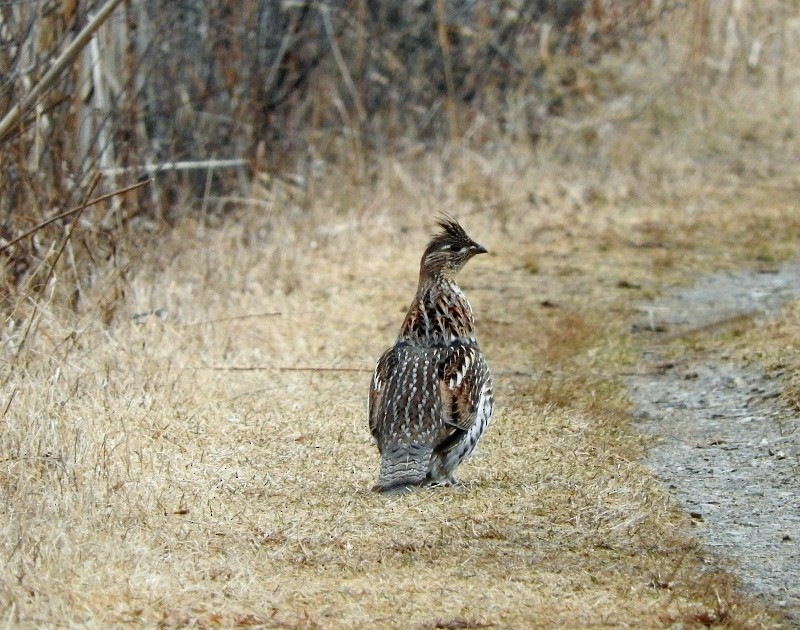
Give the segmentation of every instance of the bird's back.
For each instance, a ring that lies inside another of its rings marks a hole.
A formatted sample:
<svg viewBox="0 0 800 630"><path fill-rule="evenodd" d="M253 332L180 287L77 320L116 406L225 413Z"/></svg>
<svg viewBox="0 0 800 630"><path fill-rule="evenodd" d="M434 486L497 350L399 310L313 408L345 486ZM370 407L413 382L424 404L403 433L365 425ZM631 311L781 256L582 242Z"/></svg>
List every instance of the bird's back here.
<svg viewBox="0 0 800 630"><path fill-rule="evenodd" d="M404 341L400 341L382 355L371 384L369 418L371 431L377 442L382 456L377 489L383 490L426 483L452 483L454 470L463 459L471 453L489 422L493 406L492 381L486 361L475 342L455 342L446 346L430 347L412 345Z"/></svg>
<svg viewBox="0 0 800 630"><path fill-rule="evenodd" d="M379 361L370 387L370 429L378 444L382 457L378 484L384 490L396 486L420 484L425 481L434 447L443 439L443 426L437 376L442 350L411 345L406 342L400 342L386 351Z"/></svg>

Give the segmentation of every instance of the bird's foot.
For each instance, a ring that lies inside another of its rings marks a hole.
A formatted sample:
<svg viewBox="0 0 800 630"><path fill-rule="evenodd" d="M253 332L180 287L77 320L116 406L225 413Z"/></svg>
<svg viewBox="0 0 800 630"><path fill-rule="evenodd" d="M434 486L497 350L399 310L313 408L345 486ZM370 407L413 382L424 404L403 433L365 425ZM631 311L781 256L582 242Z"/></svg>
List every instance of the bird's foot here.
<svg viewBox="0 0 800 630"><path fill-rule="evenodd" d="M450 487L455 486L460 484L460 483L455 476L451 474L445 478L433 479L429 481L426 485L429 487Z"/></svg>

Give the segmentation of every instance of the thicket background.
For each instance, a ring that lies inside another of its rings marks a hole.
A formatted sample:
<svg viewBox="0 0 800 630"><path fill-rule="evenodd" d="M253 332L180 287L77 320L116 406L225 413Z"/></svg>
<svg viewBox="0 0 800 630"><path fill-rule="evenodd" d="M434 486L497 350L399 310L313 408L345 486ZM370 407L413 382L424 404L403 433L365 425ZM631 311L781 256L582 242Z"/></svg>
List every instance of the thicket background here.
<svg viewBox="0 0 800 630"><path fill-rule="evenodd" d="M78 306L83 284L92 282L92 273L117 255L123 234L165 229L184 212L221 213L249 198L252 183L289 186L298 200L315 194L315 183L334 168L348 181L370 182L380 168L380 156L414 153L445 143L484 147L503 138L538 146L549 139L554 159L595 165L619 158L606 140L609 123L644 123L667 142L676 117L706 116L699 124L709 127L731 107L730 99L749 94L764 111L764 129L774 129L774 108L793 104L793 63L800 25L792 2L633 0L557 0L482 2L468 0L307 2L284 0L221 2L125 0L93 35L74 63L68 66L0 140L0 242L4 271L1 290L5 308L18 306L18 295L38 295L49 285L58 262L77 288L68 297ZM40 0L0 3L0 112L20 103L104 3ZM151 174L154 181L76 218L74 214L36 228L87 198L124 188ZM763 130L744 129L744 141L757 149ZM681 101L675 108L664 108L663 90L675 90ZM757 102L759 93L774 102ZM634 179L640 165L631 161Z"/></svg>

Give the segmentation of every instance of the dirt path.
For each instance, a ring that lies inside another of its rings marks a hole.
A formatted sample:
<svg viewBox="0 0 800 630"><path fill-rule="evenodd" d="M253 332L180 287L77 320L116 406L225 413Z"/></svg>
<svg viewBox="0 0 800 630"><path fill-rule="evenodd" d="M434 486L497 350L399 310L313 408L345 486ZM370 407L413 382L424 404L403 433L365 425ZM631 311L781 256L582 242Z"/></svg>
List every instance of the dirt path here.
<svg viewBox="0 0 800 630"><path fill-rule="evenodd" d="M747 590L765 596L785 610L791 623L800 625L800 437L795 418L787 417L777 402L778 386L756 367L737 365L721 357L709 356L678 365L666 359L657 345L663 338L694 330L700 331L744 317L769 317L788 300L800 298L800 264L790 264L774 273L739 272L708 276L692 287L643 306L644 317L633 328L659 332L643 358L648 368L626 380L637 406L640 429L659 438L657 447L651 451L648 463L694 520L700 537L709 550L712 565L733 561L733 568Z"/></svg>

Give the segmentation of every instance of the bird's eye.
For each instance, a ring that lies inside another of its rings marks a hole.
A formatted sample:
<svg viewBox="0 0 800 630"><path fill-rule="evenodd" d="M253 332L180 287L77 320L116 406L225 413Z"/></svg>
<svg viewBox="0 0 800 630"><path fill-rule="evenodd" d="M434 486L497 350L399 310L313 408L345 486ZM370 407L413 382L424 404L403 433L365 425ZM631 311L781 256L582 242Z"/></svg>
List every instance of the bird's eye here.
<svg viewBox="0 0 800 630"><path fill-rule="evenodd" d="M451 244L447 246L447 249L452 252L457 252L461 250L462 248L457 244Z"/></svg>

